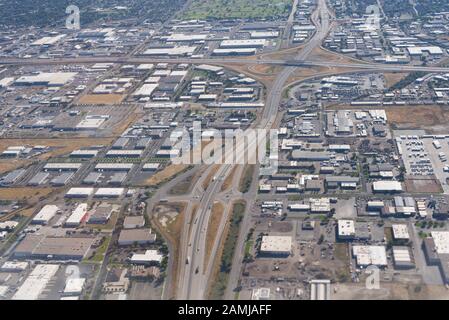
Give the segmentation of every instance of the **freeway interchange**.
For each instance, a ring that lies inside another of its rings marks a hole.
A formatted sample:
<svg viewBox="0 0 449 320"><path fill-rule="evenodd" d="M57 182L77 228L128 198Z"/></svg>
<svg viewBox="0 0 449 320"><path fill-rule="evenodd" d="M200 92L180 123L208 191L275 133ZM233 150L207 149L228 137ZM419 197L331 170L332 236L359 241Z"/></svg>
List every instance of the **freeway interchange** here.
<svg viewBox="0 0 449 320"><path fill-rule="evenodd" d="M153 197L148 208L149 213L156 202L161 199L178 200L188 201L181 237L181 246L178 251L178 270L169 270L170 273L177 273L176 299L206 299L215 264L219 258L218 254L220 243L225 236L226 224L232 212L232 203L236 200L244 198L246 202L246 214L256 196L254 190L244 196L237 189L235 182L229 191L222 191L224 180L235 170L234 182L239 180L244 171L242 166L226 164L220 166L214 174L213 180L203 189L204 178L198 180L192 188L190 195L184 197L166 196L167 186L160 188ZM318 0L318 5L311 19L316 28L315 34L298 52L294 59L272 59L261 56L255 59L221 58L207 58L195 59L191 58L169 59L162 59L142 57L131 55L120 57L57 58L51 59L0 59L0 65L15 65L19 66L38 65L56 65L98 63L135 64L152 63L178 63L219 65L224 66L235 64L258 65L273 65L283 67L272 83L267 95L265 106L259 118L252 128L265 129L272 129L276 121L278 110L287 81L298 67L332 67L368 71L372 70L390 72L449 72L449 68L437 66L419 66L357 62L339 62L318 60L310 56L314 49L319 48L333 25L333 15L328 9L325 0ZM225 203L225 209L208 258L206 250L207 234L213 205L217 202ZM236 256L232 267L228 292L232 290L238 277L242 258L241 254L244 243L241 238L248 229L247 223L242 223L239 239L235 251ZM184 177L180 176L171 181L168 186L175 184L177 180ZM205 177L214 167L209 166L203 175ZM289 18L287 32L291 27L291 19ZM169 276L169 281L174 277ZM245 145L246 150L250 147Z"/></svg>

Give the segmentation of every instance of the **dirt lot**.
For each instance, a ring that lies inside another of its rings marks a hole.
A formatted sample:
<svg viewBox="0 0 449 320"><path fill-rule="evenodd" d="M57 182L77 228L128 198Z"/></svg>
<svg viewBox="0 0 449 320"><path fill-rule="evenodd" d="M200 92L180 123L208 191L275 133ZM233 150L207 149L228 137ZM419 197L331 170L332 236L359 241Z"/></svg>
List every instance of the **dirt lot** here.
<svg viewBox="0 0 449 320"><path fill-rule="evenodd" d="M156 173L147 180L144 183L145 186L156 186L164 182L169 180L189 167L187 166L189 165L177 164L171 164L161 171Z"/></svg>
<svg viewBox="0 0 449 320"><path fill-rule="evenodd" d="M417 176L410 176L409 178L405 179L405 187L407 192L412 193L422 193L424 189L426 193L439 193L443 192L440 182L436 179L426 176L421 177Z"/></svg>
<svg viewBox="0 0 449 320"><path fill-rule="evenodd" d="M418 106L398 107L394 107L386 109L388 120L393 126L396 129L423 129L432 133L447 133L449 126L449 109L436 105L416 105Z"/></svg>
<svg viewBox="0 0 449 320"><path fill-rule="evenodd" d="M389 88L397 83L408 75L410 73L405 73L395 72L393 73L384 73L385 83L386 88Z"/></svg>
<svg viewBox="0 0 449 320"><path fill-rule="evenodd" d="M154 208L153 215L152 224L172 246L171 255L173 259L173 279L171 283L173 285L169 288L165 288L170 291L167 297L170 299L176 297L176 288L178 269L180 265L179 262L179 244L181 237L181 232L184 221L186 205L183 203L171 203L169 204L159 205Z"/></svg>
<svg viewBox="0 0 449 320"><path fill-rule="evenodd" d="M44 197L51 193L53 191L58 190L52 188L20 187L15 188L0 188L0 199L5 200L27 200L28 204L39 200L39 198Z"/></svg>
<svg viewBox="0 0 449 320"><path fill-rule="evenodd" d="M113 105L121 103L125 98L126 97L125 95L117 94L89 94L91 95L86 95L80 98L78 102L78 104L83 104L102 105Z"/></svg>

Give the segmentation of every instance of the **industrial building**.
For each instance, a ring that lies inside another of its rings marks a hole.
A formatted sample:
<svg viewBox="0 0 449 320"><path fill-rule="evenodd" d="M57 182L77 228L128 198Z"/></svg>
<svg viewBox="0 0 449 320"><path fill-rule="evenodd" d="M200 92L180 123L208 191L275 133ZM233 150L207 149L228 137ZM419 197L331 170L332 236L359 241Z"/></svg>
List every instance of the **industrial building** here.
<svg viewBox="0 0 449 320"><path fill-rule="evenodd" d="M84 258L90 249L94 241L94 238L80 237L48 237L44 235L31 234L27 234L23 240L18 244L14 251L14 257L18 258L29 259L60 260L80 260Z"/></svg>
<svg viewBox="0 0 449 320"><path fill-rule="evenodd" d="M357 265L361 267L366 267L370 265L374 265L380 267L384 267L388 265L387 260L386 250L384 246L368 245L360 246L362 245L356 245L352 247L352 252L356 260Z"/></svg>
<svg viewBox="0 0 449 320"><path fill-rule="evenodd" d="M147 228L143 229L125 229L120 232L120 235L118 240L118 244L121 246L132 245L137 243L138 244L150 244L155 242L156 240L156 234L152 233L151 229Z"/></svg>
<svg viewBox="0 0 449 320"><path fill-rule="evenodd" d="M13 296L11 300L35 300L39 299L42 294L49 283L58 271L60 266L56 264L37 264Z"/></svg>
<svg viewBox="0 0 449 320"><path fill-rule="evenodd" d="M260 249L260 254L264 255L281 256L286 256L290 255L292 248L292 240L291 236L263 236Z"/></svg>
<svg viewBox="0 0 449 320"><path fill-rule="evenodd" d="M33 218L31 222L33 224L39 224L44 225L48 224L51 219L59 212L60 212L60 208L58 206L54 205L45 205Z"/></svg>

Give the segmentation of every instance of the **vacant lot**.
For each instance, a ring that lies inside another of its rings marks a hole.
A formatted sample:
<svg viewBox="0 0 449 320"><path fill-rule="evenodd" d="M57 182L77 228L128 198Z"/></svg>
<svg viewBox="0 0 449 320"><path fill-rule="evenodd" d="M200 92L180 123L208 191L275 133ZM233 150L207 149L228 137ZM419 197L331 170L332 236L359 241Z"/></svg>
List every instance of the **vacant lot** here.
<svg viewBox="0 0 449 320"><path fill-rule="evenodd" d="M144 184L148 186L156 186L171 179L188 168L188 165L179 164L171 164L161 171L150 177Z"/></svg>
<svg viewBox="0 0 449 320"><path fill-rule="evenodd" d="M395 129L423 129L433 133L445 132L446 133L449 126L449 110L437 105L416 105L418 106L398 107L393 107L386 110L389 122L392 124Z"/></svg>
<svg viewBox="0 0 449 320"><path fill-rule="evenodd" d="M83 104L102 105L112 105L121 103L124 99L126 95L116 94L89 94L91 95L86 95L80 98L78 102L78 104Z"/></svg>
<svg viewBox="0 0 449 320"><path fill-rule="evenodd" d="M240 18L244 19L285 17L288 16L292 4L292 0L279 0L275 1L269 0L193 0L189 8L184 14L184 18L189 19L219 19Z"/></svg>
<svg viewBox="0 0 449 320"><path fill-rule="evenodd" d="M179 259L179 250L182 228L184 222L186 205L183 203L171 203L169 204L159 205L155 207L153 213L152 224L161 235L170 243L171 247L170 255L173 260L172 271L173 269L173 276L170 287L166 289L169 290L168 298L170 299L176 297L176 289L178 270L180 266Z"/></svg>
<svg viewBox="0 0 449 320"><path fill-rule="evenodd" d="M412 176L405 180L405 187L407 192L412 193L424 193L424 189L426 193L439 193L443 192L443 190L440 183L437 179L426 176Z"/></svg>
<svg viewBox="0 0 449 320"><path fill-rule="evenodd" d="M383 74L385 79L385 87L388 88L392 87L394 85L403 79L409 74L407 73L393 72L395 73L385 73Z"/></svg>
<svg viewBox="0 0 449 320"><path fill-rule="evenodd" d="M42 197L46 197L50 193L56 189L51 188L21 187L15 188L0 188L0 199L5 200L25 200L29 203L31 203L38 200Z"/></svg>

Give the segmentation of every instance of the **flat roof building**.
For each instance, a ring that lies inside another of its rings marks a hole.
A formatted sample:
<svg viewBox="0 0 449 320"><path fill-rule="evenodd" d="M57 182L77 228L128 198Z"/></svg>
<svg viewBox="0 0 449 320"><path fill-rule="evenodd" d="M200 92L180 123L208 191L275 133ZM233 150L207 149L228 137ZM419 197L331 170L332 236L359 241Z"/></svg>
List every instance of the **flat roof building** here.
<svg viewBox="0 0 449 320"><path fill-rule="evenodd" d="M291 236L263 236L260 249L260 254L273 255L290 255L292 248L292 240Z"/></svg>
<svg viewBox="0 0 449 320"><path fill-rule="evenodd" d="M60 210L58 206L54 205L45 205L36 215L32 220L31 223L34 224L40 224L44 225L48 223Z"/></svg>
<svg viewBox="0 0 449 320"><path fill-rule="evenodd" d="M125 229L121 231L119 236L118 243L121 246L132 245L136 243L139 244L150 244L155 242L156 240L156 235L152 233L151 229L147 228L143 229Z"/></svg>

